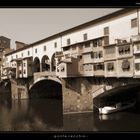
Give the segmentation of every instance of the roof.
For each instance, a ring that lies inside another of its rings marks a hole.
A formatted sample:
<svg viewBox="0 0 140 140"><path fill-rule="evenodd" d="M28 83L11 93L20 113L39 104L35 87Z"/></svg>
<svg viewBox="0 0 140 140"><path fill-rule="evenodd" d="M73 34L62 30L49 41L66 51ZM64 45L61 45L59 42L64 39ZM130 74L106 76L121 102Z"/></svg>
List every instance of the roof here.
<svg viewBox="0 0 140 140"><path fill-rule="evenodd" d="M64 31L58 33L43 39L38 41L26 46L25 47L14 51L15 52L7 53L6 56L19 51L29 48L33 46L44 42L47 41L51 40L55 38L60 37L63 35L70 33L74 31L79 30L86 27L93 25L98 23L109 19L115 16L117 16L130 11L134 10L134 8L124 8L126 9L122 9L117 11L110 14L108 14L99 18L93 20L80 25L74 27Z"/></svg>

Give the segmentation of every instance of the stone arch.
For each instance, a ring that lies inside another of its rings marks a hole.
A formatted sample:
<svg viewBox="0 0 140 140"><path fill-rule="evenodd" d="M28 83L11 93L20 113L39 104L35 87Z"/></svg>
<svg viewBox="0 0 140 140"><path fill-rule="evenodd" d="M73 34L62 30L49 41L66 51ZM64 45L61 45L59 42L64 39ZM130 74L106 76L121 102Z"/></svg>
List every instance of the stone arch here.
<svg viewBox="0 0 140 140"><path fill-rule="evenodd" d="M44 55L41 60L41 63L42 71L50 71L50 61L48 56L46 55Z"/></svg>
<svg viewBox="0 0 140 140"><path fill-rule="evenodd" d="M36 72L40 72L40 61L38 57L35 57L33 64L33 71Z"/></svg>
<svg viewBox="0 0 140 140"><path fill-rule="evenodd" d="M55 71L56 69L56 63L55 56L55 52L52 56L51 61L51 71Z"/></svg>
<svg viewBox="0 0 140 140"><path fill-rule="evenodd" d="M60 80L59 79L57 80L58 79L53 79L53 77L47 78L49 77L42 77L37 79L36 79L32 85L30 85L29 90L29 98L57 98L62 99L62 85Z"/></svg>

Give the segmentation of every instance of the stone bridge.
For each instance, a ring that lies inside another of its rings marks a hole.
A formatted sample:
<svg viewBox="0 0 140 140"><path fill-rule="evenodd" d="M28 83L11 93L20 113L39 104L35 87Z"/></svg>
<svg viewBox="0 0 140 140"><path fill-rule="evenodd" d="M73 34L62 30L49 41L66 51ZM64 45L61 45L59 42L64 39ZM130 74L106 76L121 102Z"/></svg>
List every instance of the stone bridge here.
<svg viewBox="0 0 140 140"><path fill-rule="evenodd" d="M133 92L139 92L140 90L140 79L128 78L116 78L94 77L82 77L68 78L60 79L56 76L54 72L36 72L32 78L24 79L11 79L12 98L15 99L25 99L29 98L29 94L30 90L38 84L41 83L41 84L45 84L47 83L42 83L41 82L46 80L48 82L47 84L52 88L54 87L49 84L53 84L56 83L55 86L56 92L57 90L57 83L59 87L60 84L62 88L62 93L63 110L64 114L68 113L77 112L92 112L93 110L94 99L99 96L105 94L109 94L112 92L118 92L123 91L123 86L125 89L129 88L133 95ZM137 91L132 90L130 89L134 89L137 88ZM45 87L48 85L43 85Z"/></svg>

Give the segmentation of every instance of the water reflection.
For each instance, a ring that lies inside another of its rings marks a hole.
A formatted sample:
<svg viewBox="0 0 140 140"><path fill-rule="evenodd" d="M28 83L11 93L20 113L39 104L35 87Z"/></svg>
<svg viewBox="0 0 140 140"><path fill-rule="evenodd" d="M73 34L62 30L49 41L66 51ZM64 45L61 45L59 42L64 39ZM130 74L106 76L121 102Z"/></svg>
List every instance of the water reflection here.
<svg viewBox="0 0 140 140"><path fill-rule="evenodd" d="M82 131L88 131L92 132L99 131L105 131L103 132L110 131L140 131L140 114L139 107L131 110L128 110L107 115L99 115L99 113L97 109L92 110L95 112L91 113L71 114L63 115L62 100L56 99L32 99L30 100L19 100L21 101L16 100L10 101L12 100L1 100L0 103L0 113L1 111L0 120L0 131L73 131L77 132Z"/></svg>
<svg viewBox="0 0 140 140"><path fill-rule="evenodd" d="M132 108L134 109L127 110L120 112L110 114L106 115L99 115L99 113L94 113L94 125L97 129L99 131L115 131L113 132L119 131L117 132L124 131L140 131L140 113L137 112L136 108Z"/></svg>
<svg viewBox="0 0 140 140"><path fill-rule="evenodd" d="M62 110L62 101L55 99L38 99L34 100L24 100L18 101L20 100L15 100L11 102L1 102L0 107L0 111L1 112L0 119L0 131L49 131L62 130L63 123Z"/></svg>

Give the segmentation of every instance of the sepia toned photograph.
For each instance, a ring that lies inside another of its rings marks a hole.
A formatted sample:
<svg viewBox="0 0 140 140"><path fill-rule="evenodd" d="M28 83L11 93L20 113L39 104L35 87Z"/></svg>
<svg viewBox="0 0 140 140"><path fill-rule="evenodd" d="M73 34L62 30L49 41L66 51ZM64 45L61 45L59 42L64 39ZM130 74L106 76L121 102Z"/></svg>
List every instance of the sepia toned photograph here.
<svg viewBox="0 0 140 140"><path fill-rule="evenodd" d="M101 132L109 132L140 131L140 7L135 8L0 8L0 131L13 132ZM86 135L82 134L77 136L86 138Z"/></svg>

